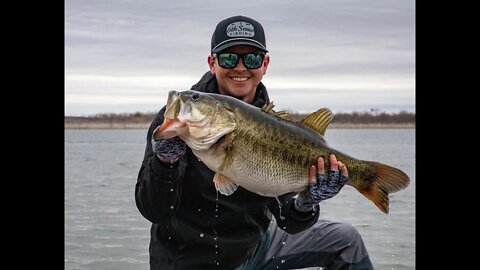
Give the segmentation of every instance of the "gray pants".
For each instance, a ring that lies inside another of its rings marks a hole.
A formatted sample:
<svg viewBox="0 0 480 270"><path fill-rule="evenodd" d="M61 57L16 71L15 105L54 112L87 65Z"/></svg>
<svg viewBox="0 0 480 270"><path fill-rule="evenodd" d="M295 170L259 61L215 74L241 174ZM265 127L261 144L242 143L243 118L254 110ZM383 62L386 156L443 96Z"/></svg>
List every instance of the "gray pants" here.
<svg viewBox="0 0 480 270"><path fill-rule="evenodd" d="M335 222L324 220L320 220L309 229L297 234L291 235L280 229L277 225L274 218L267 229L251 258L238 267L234 270L294 269L310 267L322 267L329 270L351 270L374 269L368 255L366 248L360 235L356 229L351 224Z"/></svg>

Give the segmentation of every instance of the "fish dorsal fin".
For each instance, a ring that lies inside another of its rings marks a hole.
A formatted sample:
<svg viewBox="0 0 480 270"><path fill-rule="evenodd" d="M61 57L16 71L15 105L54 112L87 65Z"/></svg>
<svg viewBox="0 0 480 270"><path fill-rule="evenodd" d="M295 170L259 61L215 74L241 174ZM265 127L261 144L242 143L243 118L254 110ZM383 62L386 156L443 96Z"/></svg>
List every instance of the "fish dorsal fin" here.
<svg viewBox="0 0 480 270"><path fill-rule="evenodd" d="M272 103L274 102L268 102L270 103L265 103L261 108L262 111L267 112L273 113L273 107L276 106Z"/></svg>
<svg viewBox="0 0 480 270"><path fill-rule="evenodd" d="M311 128L319 133L323 136L324 136L326 129L333 118L333 113L327 108L322 108L304 118L299 122L300 123Z"/></svg>
<svg viewBox="0 0 480 270"><path fill-rule="evenodd" d="M271 103L267 103L262 106L261 110L268 113L271 113L281 118L289 121L293 121L293 118L285 111L279 111L277 112L273 110L274 105L273 102L269 102Z"/></svg>
<svg viewBox="0 0 480 270"><path fill-rule="evenodd" d="M215 185L216 190L220 192L221 194L226 195L230 195L234 193L238 187L239 186L232 181L232 180L225 176L217 172L214 176L213 181Z"/></svg>
<svg viewBox="0 0 480 270"><path fill-rule="evenodd" d="M293 122L293 120L292 116L291 116L285 111L279 111L277 112L273 111L274 114L279 117L288 121Z"/></svg>

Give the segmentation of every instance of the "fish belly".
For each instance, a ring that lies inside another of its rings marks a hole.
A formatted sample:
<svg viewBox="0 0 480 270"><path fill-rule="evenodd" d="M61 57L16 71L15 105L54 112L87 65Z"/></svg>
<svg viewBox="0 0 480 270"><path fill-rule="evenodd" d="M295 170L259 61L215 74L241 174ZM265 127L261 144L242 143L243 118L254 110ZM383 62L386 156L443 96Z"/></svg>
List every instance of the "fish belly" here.
<svg viewBox="0 0 480 270"><path fill-rule="evenodd" d="M236 152L229 164L221 172L219 169L225 158L225 154L206 152L200 152L194 151L194 154L210 169L225 176L238 185L250 191L263 196L274 197L291 192L298 192L306 189L308 185L308 168L302 168L293 166L284 162L280 159L269 158L269 159L253 155L245 155L253 152L243 151Z"/></svg>

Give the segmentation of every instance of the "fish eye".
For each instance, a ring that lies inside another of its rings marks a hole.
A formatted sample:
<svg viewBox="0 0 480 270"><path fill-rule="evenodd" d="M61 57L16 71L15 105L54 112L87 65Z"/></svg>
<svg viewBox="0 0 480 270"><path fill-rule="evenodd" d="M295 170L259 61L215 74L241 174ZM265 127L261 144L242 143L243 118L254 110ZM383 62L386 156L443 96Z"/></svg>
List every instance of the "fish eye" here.
<svg viewBox="0 0 480 270"><path fill-rule="evenodd" d="M194 100L198 100L200 96L200 94L198 93L193 93L191 97L193 101Z"/></svg>

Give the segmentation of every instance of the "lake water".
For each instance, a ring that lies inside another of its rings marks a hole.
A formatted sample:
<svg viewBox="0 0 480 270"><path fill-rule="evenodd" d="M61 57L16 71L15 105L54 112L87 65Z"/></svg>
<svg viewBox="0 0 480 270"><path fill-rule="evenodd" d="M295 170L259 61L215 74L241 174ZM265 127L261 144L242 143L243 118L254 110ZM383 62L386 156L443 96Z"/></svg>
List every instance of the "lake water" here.
<svg viewBox="0 0 480 270"><path fill-rule="evenodd" d="M150 223L137 210L134 199L134 190L138 171L143 158L146 130L65 130L65 269L102 269L149 270L148 253ZM406 189L390 195L390 213L386 215L380 212L375 206L352 187L346 186L337 196L322 203L321 218L348 222L356 226L362 235L376 269L415 269L415 129L331 129L326 131L326 139L330 146L359 159L379 161L402 170L410 177L411 183Z"/></svg>

